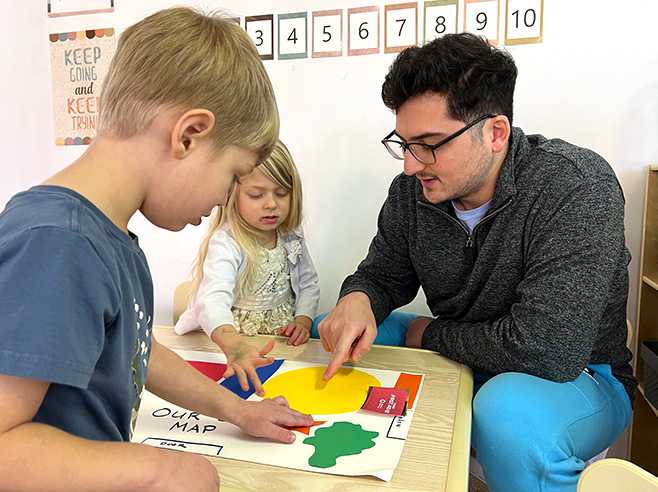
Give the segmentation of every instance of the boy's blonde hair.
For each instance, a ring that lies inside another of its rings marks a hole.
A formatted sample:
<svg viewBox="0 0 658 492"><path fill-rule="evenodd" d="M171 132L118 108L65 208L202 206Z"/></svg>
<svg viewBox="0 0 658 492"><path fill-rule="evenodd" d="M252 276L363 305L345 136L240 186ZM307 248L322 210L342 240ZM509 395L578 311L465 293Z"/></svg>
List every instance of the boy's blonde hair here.
<svg viewBox="0 0 658 492"><path fill-rule="evenodd" d="M240 293L248 292L256 277L261 256L258 231L244 221L240 215L237 205L237 191L240 183L234 182L229 193L229 198L226 205L216 207L211 216L208 229L201 245L192 269L192 281L189 298L190 304L196 297L203 275L203 265L206 258L211 237L222 225L228 222L235 240L244 251L247 259L247 263L244 271L239 280ZM270 156L257 168L272 181L286 190L290 193L290 207L289 214L278 229L283 234L287 234L300 226L302 221L302 186L300 177L292 157L285 145L279 140Z"/></svg>
<svg viewBox="0 0 658 492"><path fill-rule="evenodd" d="M138 134L149 126L161 110L185 112L190 109L200 108L210 110L215 115L215 124L211 134L217 155L233 145L239 145L257 152L263 158L269 154L274 146L279 133L279 116L271 83L252 40L240 26L217 13L207 15L188 7L175 7L159 11L127 28L121 35L100 95L98 132L118 138L127 138Z"/></svg>

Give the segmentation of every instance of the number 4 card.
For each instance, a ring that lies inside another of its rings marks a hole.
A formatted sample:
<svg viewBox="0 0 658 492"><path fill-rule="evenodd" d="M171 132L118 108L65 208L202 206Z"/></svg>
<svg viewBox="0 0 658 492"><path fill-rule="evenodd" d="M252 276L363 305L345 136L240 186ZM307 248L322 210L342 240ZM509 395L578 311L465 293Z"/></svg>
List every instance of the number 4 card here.
<svg viewBox="0 0 658 492"><path fill-rule="evenodd" d="M278 56L279 60L286 59L307 58L307 12L300 12L298 13L279 14L278 19L279 51Z"/></svg>

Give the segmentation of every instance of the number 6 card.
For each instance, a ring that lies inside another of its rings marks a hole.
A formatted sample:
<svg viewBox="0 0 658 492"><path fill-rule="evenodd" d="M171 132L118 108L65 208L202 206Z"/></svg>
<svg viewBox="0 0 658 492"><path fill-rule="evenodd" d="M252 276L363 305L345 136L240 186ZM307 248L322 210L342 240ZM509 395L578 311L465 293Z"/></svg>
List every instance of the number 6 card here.
<svg viewBox="0 0 658 492"><path fill-rule="evenodd" d="M380 52L379 45L379 7L374 6L370 7L352 8L348 9L348 55L374 54Z"/></svg>

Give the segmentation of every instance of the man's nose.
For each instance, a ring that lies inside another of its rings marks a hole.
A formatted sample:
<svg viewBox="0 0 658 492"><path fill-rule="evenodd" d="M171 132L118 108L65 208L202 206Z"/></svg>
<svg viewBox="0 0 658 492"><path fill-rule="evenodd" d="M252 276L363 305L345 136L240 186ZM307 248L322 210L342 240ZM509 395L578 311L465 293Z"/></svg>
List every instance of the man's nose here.
<svg viewBox="0 0 658 492"><path fill-rule="evenodd" d="M409 150L405 150L404 156L403 167L404 173L409 176L412 176L426 167L426 165L418 160Z"/></svg>

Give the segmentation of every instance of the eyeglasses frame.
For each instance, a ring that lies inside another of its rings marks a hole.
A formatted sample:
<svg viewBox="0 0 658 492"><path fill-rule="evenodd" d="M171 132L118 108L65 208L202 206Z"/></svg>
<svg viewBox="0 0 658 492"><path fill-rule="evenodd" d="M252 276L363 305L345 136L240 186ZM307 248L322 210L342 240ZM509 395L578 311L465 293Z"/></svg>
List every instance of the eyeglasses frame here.
<svg viewBox="0 0 658 492"><path fill-rule="evenodd" d="M462 134L477 124L486 119L494 118L499 115L490 114L486 114L479 117L445 138L436 144L432 145L416 142L412 142L411 144L389 138L396 134L396 130L395 129L380 141L384 145L391 156L398 160L404 160L404 156L400 157L393 153L388 146L388 142L394 143L400 145L405 150L409 151L415 159L424 164L429 165L436 163L436 158L435 151L439 148ZM410 145L419 145L431 150L433 157L432 162L426 162L418 158L412 149Z"/></svg>

